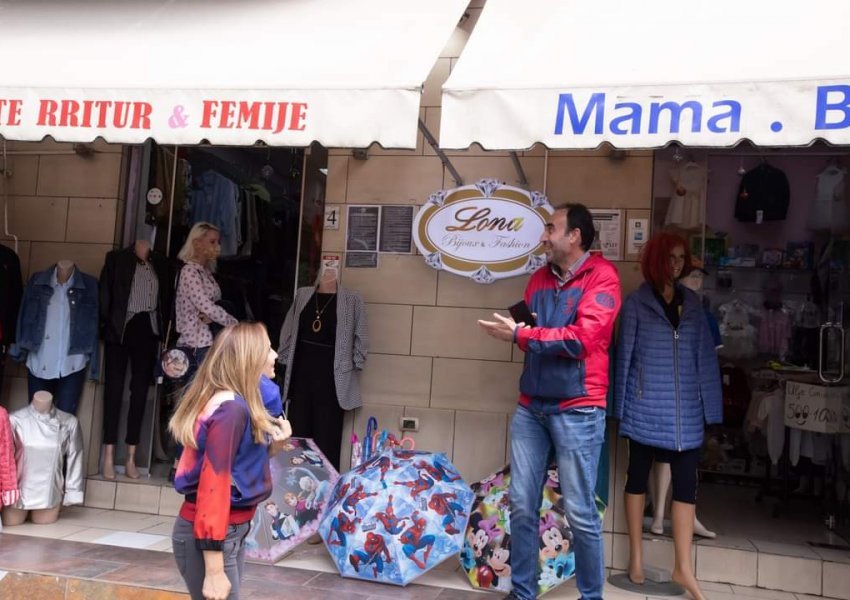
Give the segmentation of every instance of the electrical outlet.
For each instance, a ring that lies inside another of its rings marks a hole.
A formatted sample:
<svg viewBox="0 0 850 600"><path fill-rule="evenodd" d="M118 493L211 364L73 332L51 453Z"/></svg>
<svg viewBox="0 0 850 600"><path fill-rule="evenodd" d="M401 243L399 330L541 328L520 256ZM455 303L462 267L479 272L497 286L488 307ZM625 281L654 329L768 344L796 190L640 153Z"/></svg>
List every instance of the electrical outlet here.
<svg viewBox="0 0 850 600"><path fill-rule="evenodd" d="M400 417L400 429L403 431L411 431L416 432L419 428L418 418L412 417Z"/></svg>

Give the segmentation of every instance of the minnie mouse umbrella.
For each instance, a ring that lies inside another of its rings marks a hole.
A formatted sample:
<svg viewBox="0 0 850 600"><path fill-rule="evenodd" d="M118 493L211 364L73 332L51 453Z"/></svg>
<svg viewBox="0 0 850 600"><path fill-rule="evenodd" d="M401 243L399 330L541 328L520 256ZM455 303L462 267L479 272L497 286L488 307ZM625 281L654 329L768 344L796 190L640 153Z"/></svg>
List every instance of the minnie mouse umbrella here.
<svg viewBox="0 0 850 600"><path fill-rule="evenodd" d="M471 486L476 496L466 531L464 545L460 555L460 561L473 587L495 591L507 592L511 591L511 551L509 490L510 478L510 464ZM544 594L573 576L575 569L574 553L572 549L572 532L564 515L557 466L551 465L548 469L540 508L539 531L539 554L540 574L538 582L538 595ZM601 514L605 509L605 504L597 493L597 507Z"/></svg>

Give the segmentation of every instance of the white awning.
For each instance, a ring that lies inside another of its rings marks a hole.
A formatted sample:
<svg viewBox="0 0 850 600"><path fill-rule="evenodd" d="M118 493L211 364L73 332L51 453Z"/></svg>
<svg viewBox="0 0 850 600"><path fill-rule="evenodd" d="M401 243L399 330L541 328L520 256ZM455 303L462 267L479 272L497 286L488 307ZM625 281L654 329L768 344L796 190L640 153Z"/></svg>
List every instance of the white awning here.
<svg viewBox="0 0 850 600"><path fill-rule="evenodd" d="M39 140L50 134L55 140L85 142L100 136L110 142L138 143L150 138L166 144L195 144L205 139L214 144L249 145L259 140L275 146L307 146L314 140L331 147L365 147L375 141L388 148L415 148L422 85L469 2L463 0L0 0L0 135L11 140Z"/></svg>
<svg viewBox="0 0 850 600"><path fill-rule="evenodd" d="M745 138L764 146L805 145L819 138L837 144L850 144L850 1L834 0L487 0L477 25L443 89L440 146L456 150L477 142L487 149L525 149L539 142L553 149L594 148L606 141L619 148L653 148L676 140L691 146L731 146Z"/></svg>

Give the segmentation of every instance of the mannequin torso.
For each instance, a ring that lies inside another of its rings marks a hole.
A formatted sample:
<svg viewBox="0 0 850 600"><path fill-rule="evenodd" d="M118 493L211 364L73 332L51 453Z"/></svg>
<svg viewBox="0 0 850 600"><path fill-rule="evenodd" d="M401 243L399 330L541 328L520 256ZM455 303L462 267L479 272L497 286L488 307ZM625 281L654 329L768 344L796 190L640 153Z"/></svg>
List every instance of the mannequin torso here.
<svg viewBox="0 0 850 600"><path fill-rule="evenodd" d="M4 507L2 511L2 516L3 524L7 526L12 526L22 524L30 516L32 522L36 524L49 524L58 520L61 504L51 508L29 510L17 508L10 506ZM53 399L51 393L44 391L38 391L32 399L32 407L38 412L43 415L47 415L53 407Z"/></svg>

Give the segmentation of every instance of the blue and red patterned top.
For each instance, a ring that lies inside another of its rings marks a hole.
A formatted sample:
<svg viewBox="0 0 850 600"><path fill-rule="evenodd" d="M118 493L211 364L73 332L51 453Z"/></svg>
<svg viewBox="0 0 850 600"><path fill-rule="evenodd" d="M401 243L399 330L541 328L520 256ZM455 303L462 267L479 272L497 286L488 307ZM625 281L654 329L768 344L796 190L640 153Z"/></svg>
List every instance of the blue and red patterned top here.
<svg viewBox="0 0 850 600"><path fill-rule="evenodd" d="M175 489L186 497L179 513L181 517L193 523L197 547L202 550L222 550L228 526L251 521L258 504L270 496L272 488L267 445L256 443L253 438L249 410L245 399L237 394L234 398L221 397L212 399L198 419L195 431L198 449L185 448L179 460L175 480Z"/></svg>

